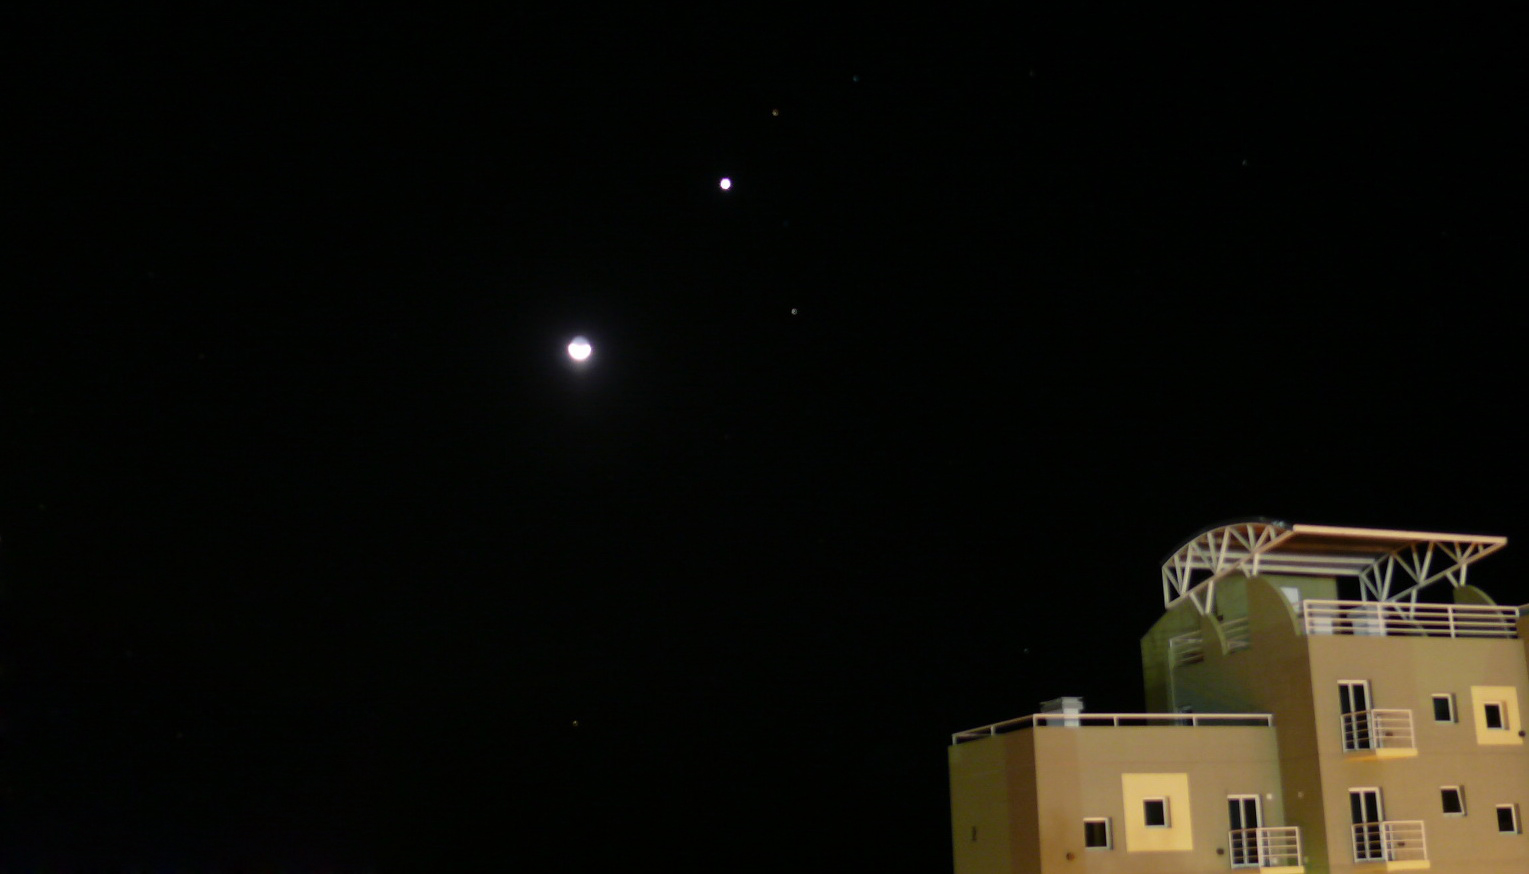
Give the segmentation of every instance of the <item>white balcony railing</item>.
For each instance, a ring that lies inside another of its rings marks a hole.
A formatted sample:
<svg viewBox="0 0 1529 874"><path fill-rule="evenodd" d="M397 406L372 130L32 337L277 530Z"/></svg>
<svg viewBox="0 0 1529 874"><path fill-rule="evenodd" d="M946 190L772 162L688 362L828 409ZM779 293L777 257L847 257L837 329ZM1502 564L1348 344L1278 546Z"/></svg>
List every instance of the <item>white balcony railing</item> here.
<svg viewBox="0 0 1529 874"><path fill-rule="evenodd" d="M1405 602L1374 602L1307 599L1300 604L1306 635L1411 636L1462 638L1517 638L1518 607L1509 606L1460 604L1416 604Z"/></svg>
<svg viewBox="0 0 1529 874"><path fill-rule="evenodd" d="M1424 861L1428 859L1423 821L1383 821L1353 824L1353 849L1355 862L1387 862Z"/></svg>
<svg viewBox="0 0 1529 874"><path fill-rule="evenodd" d="M1342 714L1343 749L1347 751L1415 749L1412 710L1376 709Z"/></svg>
<svg viewBox="0 0 1529 874"><path fill-rule="evenodd" d="M1205 659L1205 637L1200 631L1182 633L1170 638L1168 642L1170 664L1174 667L1180 667L1201 662ZM1231 653L1249 649L1251 645L1250 621L1246 616L1224 621L1221 626L1226 645L1226 652Z"/></svg>
<svg viewBox="0 0 1529 874"><path fill-rule="evenodd" d="M1200 632L1190 632L1172 637L1168 640L1170 662L1172 666L1179 667L1204 661L1204 638Z"/></svg>
<svg viewBox="0 0 1529 874"><path fill-rule="evenodd" d="M1245 616L1226 620L1222 625L1222 630L1225 637L1228 653L1250 649L1251 645L1250 619Z"/></svg>
<svg viewBox="0 0 1529 874"><path fill-rule="evenodd" d="M1038 727L1202 727L1210 726L1265 727L1273 725L1273 715L1265 713L1217 714L1195 713L1076 713L1070 714L1047 713L1030 715L952 734L952 745L1017 730Z"/></svg>
<svg viewBox="0 0 1529 874"><path fill-rule="evenodd" d="M1258 828L1235 830L1228 833L1231 867L1236 868L1266 868L1303 865L1299 827L1286 827Z"/></svg>

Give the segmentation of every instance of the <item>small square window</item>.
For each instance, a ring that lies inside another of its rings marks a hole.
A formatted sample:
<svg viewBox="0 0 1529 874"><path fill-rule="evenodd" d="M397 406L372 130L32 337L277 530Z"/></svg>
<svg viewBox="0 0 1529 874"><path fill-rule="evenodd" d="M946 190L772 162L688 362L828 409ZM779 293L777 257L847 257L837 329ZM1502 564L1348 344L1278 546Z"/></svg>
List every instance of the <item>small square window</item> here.
<svg viewBox="0 0 1529 874"><path fill-rule="evenodd" d="M1454 702L1454 696L1450 694L1434 694L1432 700L1434 718L1436 722L1452 723L1456 721Z"/></svg>
<svg viewBox="0 0 1529 874"><path fill-rule="evenodd" d="M1497 805L1496 810L1498 822L1498 832L1508 834L1516 834L1520 833L1518 811L1516 804Z"/></svg>
<svg viewBox="0 0 1529 874"><path fill-rule="evenodd" d="M1495 702L1491 702L1483 704L1484 716L1484 723L1487 728L1501 730L1506 729L1503 704Z"/></svg>
<svg viewBox="0 0 1529 874"><path fill-rule="evenodd" d="M1457 786L1441 787L1442 811L1445 815L1463 816L1465 812L1462 789Z"/></svg>
<svg viewBox="0 0 1529 874"><path fill-rule="evenodd" d="M1106 818L1086 818L1084 822L1085 832L1085 847L1093 849L1108 849L1112 848L1111 839L1110 819Z"/></svg>
<svg viewBox="0 0 1529 874"><path fill-rule="evenodd" d="M1161 827L1165 828L1169 826L1168 809L1168 802L1166 798L1144 799L1144 824L1148 827Z"/></svg>

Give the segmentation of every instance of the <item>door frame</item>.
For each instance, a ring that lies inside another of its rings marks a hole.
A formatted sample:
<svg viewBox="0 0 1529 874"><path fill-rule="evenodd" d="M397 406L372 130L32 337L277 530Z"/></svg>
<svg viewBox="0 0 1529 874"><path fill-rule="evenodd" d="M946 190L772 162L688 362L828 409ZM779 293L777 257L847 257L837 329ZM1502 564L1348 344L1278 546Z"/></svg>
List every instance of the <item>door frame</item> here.
<svg viewBox="0 0 1529 874"><path fill-rule="evenodd" d="M1355 838L1351 827L1351 847L1355 863L1385 861L1387 856L1382 823L1385 815L1383 797L1380 787L1371 786L1367 787L1350 787L1348 791L1351 805L1351 820L1356 814L1353 800L1357 797L1362 798L1373 797L1376 820L1353 821L1353 826L1375 823L1374 833L1366 836L1366 855L1360 856L1360 842ZM1372 847L1378 843L1378 851ZM1359 805L1365 806L1362 799Z"/></svg>
<svg viewBox="0 0 1529 874"><path fill-rule="evenodd" d="M1262 808L1262 797L1256 794L1232 794L1227 796L1228 804L1229 832L1247 829L1259 829L1263 827ZM1232 868L1255 868L1263 866L1264 856L1262 843L1256 833L1249 841L1245 836L1240 845L1235 835L1229 839L1230 859ZM1247 802L1252 801L1253 824L1246 823ZM1233 810L1238 814L1236 818L1244 820L1240 825L1233 821ZM1239 852L1243 858L1239 862Z"/></svg>

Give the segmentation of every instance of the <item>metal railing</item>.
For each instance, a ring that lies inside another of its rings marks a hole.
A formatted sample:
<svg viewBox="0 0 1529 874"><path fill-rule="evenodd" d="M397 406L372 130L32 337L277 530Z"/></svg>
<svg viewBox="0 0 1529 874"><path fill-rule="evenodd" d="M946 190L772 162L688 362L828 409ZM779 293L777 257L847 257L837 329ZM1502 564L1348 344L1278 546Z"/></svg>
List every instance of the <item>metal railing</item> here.
<svg viewBox="0 0 1529 874"><path fill-rule="evenodd" d="M1165 713L1143 713L1133 714L1115 713L1071 714L1048 713L1030 715L952 734L952 745L1017 730L1038 727L1187 727L1220 726L1265 727L1274 725L1272 714L1260 713L1227 714Z"/></svg>
<svg viewBox="0 0 1529 874"><path fill-rule="evenodd" d="M1353 824L1353 849L1355 862L1365 862L1424 861L1428 859L1423 821L1383 821Z"/></svg>
<svg viewBox="0 0 1529 874"><path fill-rule="evenodd" d="M1230 619L1222 623L1222 630L1226 641L1228 653L1251 649L1251 638L1250 621L1247 616Z"/></svg>
<svg viewBox="0 0 1529 874"><path fill-rule="evenodd" d="M1355 751L1385 749L1414 749L1415 745L1412 711L1405 709L1373 709L1342 714L1343 747L1345 751Z"/></svg>
<svg viewBox="0 0 1529 874"><path fill-rule="evenodd" d="M1170 662L1175 668L1204 661L1204 638L1200 632L1190 632L1172 637L1168 640Z"/></svg>
<svg viewBox="0 0 1529 874"><path fill-rule="evenodd" d="M1415 636L1460 638L1516 638L1519 607L1490 605L1325 600L1309 599L1301 603L1306 635Z"/></svg>
<svg viewBox="0 0 1529 874"><path fill-rule="evenodd" d="M1231 867L1238 868L1300 866L1302 857L1300 827L1289 826L1233 830L1228 833Z"/></svg>

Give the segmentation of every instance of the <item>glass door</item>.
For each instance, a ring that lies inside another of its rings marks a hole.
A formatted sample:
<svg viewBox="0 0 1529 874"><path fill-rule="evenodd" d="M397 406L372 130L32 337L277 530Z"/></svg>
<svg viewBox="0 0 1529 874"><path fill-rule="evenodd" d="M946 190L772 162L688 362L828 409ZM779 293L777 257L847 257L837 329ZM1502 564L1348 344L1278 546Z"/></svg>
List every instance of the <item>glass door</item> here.
<svg viewBox="0 0 1529 874"><path fill-rule="evenodd" d="M1350 789L1353 830L1354 858L1356 862L1385 861L1385 849L1383 837L1383 811L1379 788Z"/></svg>
<svg viewBox="0 0 1529 874"><path fill-rule="evenodd" d="M1340 702L1343 739L1343 747L1345 751L1373 749L1371 727L1371 708L1368 681L1363 680L1339 681Z"/></svg>
<svg viewBox="0 0 1529 874"><path fill-rule="evenodd" d="M1261 827L1260 799L1255 795L1228 796L1230 832L1231 867L1261 867L1263 854L1260 850L1259 831Z"/></svg>

